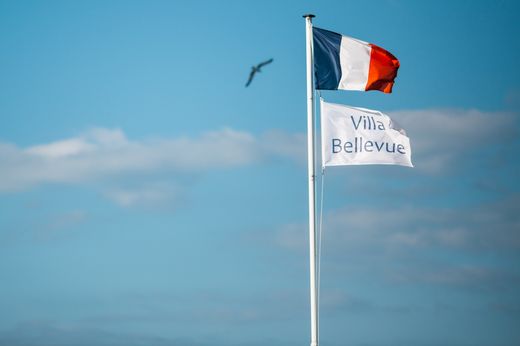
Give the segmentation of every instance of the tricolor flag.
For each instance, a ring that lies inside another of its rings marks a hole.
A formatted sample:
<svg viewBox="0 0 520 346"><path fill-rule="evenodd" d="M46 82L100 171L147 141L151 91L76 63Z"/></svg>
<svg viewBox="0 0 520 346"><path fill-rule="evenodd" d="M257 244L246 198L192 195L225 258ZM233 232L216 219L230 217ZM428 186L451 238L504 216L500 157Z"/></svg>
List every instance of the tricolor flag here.
<svg viewBox="0 0 520 346"><path fill-rule="evenodd" d="M377 90L387 93L391 93L400 63L397 58L387 51L375 45L313 26L313 39L315 82L316 89L327 90L359 90L363 91Z"/></svg>
<svg viewBox="0 0 520 346"><path fill-rule="evenodd" d="M321 100L322 167L344 165L387 164L413 167L411 160L411 151L410 142L404 130L397 125L389 116L378 111L325 102Z"/></svg>

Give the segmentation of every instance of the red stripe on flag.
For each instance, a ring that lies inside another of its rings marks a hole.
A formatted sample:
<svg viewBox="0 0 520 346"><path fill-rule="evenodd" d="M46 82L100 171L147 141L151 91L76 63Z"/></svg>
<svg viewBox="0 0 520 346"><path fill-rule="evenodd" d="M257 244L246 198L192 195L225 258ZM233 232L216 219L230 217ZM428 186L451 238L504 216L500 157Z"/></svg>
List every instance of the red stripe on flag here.
<svg viewBox="0 0 520 346"><path fill-rule="evenodd" d="M394 81L397 75L397 71L400 65L399 60L389 52L378 46L370 44L371 48L370 64L369 69L368 79L365 90L378 90L387 93L391 93Z"/></svg>

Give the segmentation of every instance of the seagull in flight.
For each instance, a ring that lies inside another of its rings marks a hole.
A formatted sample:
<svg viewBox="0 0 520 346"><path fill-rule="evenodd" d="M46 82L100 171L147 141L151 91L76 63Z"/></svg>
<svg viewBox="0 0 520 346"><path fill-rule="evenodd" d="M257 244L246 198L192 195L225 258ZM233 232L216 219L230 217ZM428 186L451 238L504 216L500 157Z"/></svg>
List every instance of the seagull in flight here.
<svg viewBox="0 0 520 346"><path fill-rule="evenodd" d="M272 58L268 60L263 62L262 62L255 66L253 66L251 71L247 82L245 86L246 87L248 87L252 81L254 77L254 76L257 72L261 72L261 68L266 65L270 64L273 60Z"/></svg>

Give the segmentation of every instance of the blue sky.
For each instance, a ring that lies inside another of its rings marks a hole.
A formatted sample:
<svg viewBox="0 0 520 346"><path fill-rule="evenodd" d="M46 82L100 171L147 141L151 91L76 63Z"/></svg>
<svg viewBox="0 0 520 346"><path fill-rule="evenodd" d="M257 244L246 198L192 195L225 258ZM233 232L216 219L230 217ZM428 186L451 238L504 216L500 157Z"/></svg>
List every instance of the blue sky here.
<svg viewBox="0 0 520 346"><path fill-rule="evenodd" d="M323 92L325 100L384 111L406 129L411 139L415 168L371 166L328 168L325 178L321 306L321 345L511 346L520 344L520 321L519 118L519 5L513 1L253 1L81 1L0 1L0 9L0 345L52 346L304 345L309 343L307 223L305 39L304 13L315 13L314 25L380 45L399 57L401 66L393 93ZM249 88L243 88L252 65L271 57L275 60L258 75Z"/></svg>

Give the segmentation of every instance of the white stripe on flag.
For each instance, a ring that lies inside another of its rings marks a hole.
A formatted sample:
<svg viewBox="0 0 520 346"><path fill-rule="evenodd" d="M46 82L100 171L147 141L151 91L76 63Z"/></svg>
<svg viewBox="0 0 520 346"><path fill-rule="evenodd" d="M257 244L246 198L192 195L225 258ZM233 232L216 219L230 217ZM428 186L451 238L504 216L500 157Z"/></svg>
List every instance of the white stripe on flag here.
<svg viewBox="0 0 520 346"><path fill-rule="evenodd" d="M370 64L371 49L370 45L366 42L345 36L342 35L339 56L340 54L340 63L342 73L338 88L344 90L365 90L368 79Z"/></svg>

